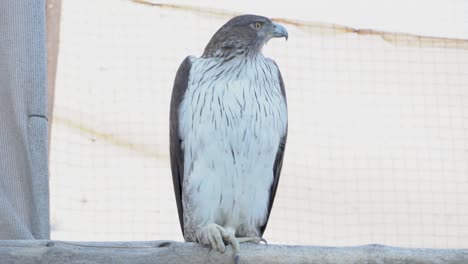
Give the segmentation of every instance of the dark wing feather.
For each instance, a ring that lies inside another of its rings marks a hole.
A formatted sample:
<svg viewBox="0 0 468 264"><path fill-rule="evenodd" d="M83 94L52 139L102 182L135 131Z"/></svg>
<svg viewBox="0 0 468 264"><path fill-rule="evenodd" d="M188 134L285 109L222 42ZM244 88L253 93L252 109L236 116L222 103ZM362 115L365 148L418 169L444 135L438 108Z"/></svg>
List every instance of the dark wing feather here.
<svg viewBox="0 0 468 264"><path fill-rule="evenodd" d="M260 229L260 236L263 236L263 234L267 225L273 204L276 193L281 172L285 148L287 137L287 127L286 129L286 133L281 139L278 148L275 160L273 167L273 180L271 188L270 193L268 208L267 218L264 224ZM276 63L273 60L273 62L278 70L278 75L281 91L286 103L286 94L283 79L280 71Z"/></svg>
<svg viewBox="0 0 468 264"><path fill-rule="evenodd" d="M184 154L181 145L181 139L179 133L179 119L178 114L180 105L184 97L184 95L187 89L191 65L190 59L188 56L182 63L179 68L176 75L172 92L170 107L170 156L174 190L178 211L180 225L183 233L184 233L183 222L182 190L182 186L184 174Z"/></svg>

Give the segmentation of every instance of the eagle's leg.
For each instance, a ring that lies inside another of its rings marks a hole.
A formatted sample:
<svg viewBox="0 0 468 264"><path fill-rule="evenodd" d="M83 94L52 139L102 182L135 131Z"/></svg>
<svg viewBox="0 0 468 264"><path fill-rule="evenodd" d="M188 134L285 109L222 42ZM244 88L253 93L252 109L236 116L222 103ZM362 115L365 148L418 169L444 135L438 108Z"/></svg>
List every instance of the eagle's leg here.
<svg viewBox="0 0 468 264"><path fill-rule="evenodd" d="M239 260L239 256L240 246L238 238L235 237L235 230L228 228L223 228L222 226L212 223L205 226L203 230L204 235L207 239L213 250L217 250L224 254L225 250L225 246L224 241L231 245L233 250L234 262L237 264Z"/></svg>
<svg viewBox="0 0 468 264"><path fill-rule="evenodd" d="M222 252L223 254L225 250L225 246L223 238L222 233L223 228L216 224L212 223L207 225L202 229L201 236L199 240L202 244L211 246L211 250L212 249Z"/></svg>
<svg viewBox="0 0 468 264"><path fill-rule="evenodd" d="M235 237L235 231L230 228L225 228L216 224L213 223L206 225L202 232L206 242L204 243L211 245L211 248L220 252L223 253L225 252L225 246L224 242L226 242L232 246L234 259L235 264L238 264L240 258L239 254L240 250L240 243L250 242L253 243L259 243L263 241L266 245L267 244L266 240L258 236Z"/></svg>
<svg viewBox="0 0 468 264"><path fill-rule="evenodd" d="M240 249L239 243L234 234L233 230L223 228L222 226L212 223L207 225L203 228L202 235L202 244L207 244L211 245L211 248L220 252L223 253L225 252L225 242L232 245L235 255Z"/></svg>

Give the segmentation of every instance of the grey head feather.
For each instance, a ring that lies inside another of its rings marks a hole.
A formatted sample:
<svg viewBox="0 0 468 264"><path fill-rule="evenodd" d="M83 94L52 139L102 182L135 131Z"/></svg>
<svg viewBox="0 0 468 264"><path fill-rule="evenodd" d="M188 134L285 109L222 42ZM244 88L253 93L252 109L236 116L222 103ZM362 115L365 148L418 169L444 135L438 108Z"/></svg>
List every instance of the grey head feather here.
<svg viewBox="0 0 468 264"><path fill-rule="evenodd" d="M255 55L260 52L265 43L270 39L274 37L285 37L287 40L288 34L285 28L280 25L273 22L267 17L255 15L241 15L231 19L222 26L213 36L206 47L202 57L218 57L228 59L232 59L233 56L244 56Z"/></svg>

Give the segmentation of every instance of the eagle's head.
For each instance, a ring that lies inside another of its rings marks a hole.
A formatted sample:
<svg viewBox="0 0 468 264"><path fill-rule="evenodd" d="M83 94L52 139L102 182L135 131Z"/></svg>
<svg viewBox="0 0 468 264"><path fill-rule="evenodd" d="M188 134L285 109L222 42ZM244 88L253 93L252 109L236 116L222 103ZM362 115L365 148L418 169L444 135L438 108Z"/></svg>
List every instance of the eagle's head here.
<svg viewBox="0 0 468 264"><path fill-rule="evenodd" d="M288 35L287 30L282 26L273 22L266 17L254 15L241 15L231 19L225 24L215 33L206 47L202 57L217 57L230 59L236 56L243 56L254 55L260 52L265 43L272 38L279 37L284 37L287 41Z"/></svg>

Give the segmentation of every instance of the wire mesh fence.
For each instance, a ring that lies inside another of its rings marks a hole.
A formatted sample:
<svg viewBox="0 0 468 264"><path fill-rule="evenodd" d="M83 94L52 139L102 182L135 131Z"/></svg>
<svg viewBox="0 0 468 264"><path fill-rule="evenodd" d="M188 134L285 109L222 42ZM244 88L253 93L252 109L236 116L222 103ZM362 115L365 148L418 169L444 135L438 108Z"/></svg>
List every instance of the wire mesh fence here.
<svg viewBox="0 0 468 264"><path fill-rule="evenodd" d="M277 18L289 31L289 42L273 40L265 48L264 53L277 61L285 80L289 111L289 134L282 175L275 203L265 235L269 243L328 245L351 245L372 243L416 247L467 247L468 238L468 40L354 29L350 27L285 18ZM51 179L52 238L68 240L136 240L165 239L182 240L172 186L169 161L168 132L169 103L173 80L178 66L187 55L200 56L211 35L236 12L169 4L148 5L130 1L65 1L63 5L60 49L55 96L50 159Z"/></svg>

